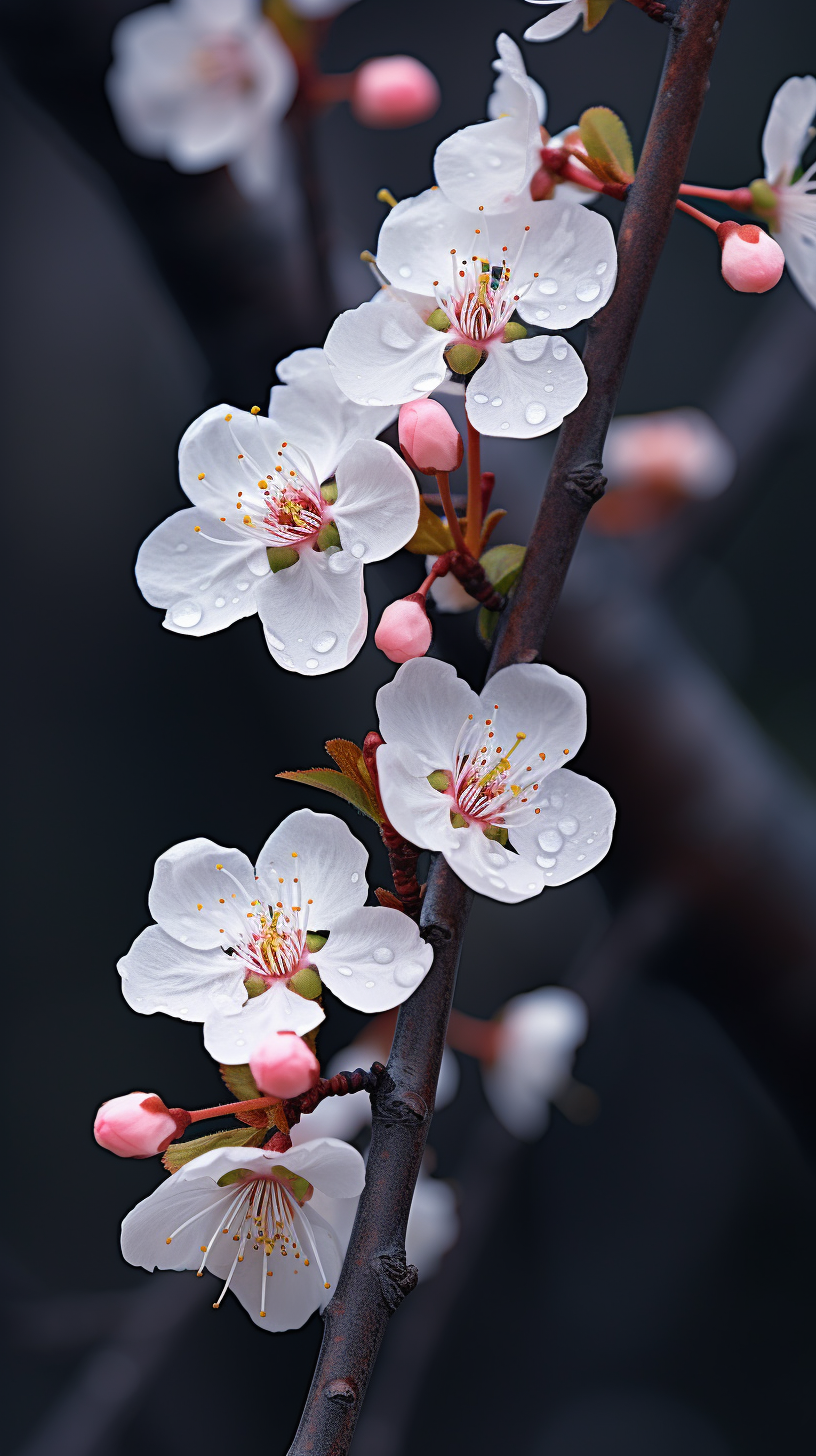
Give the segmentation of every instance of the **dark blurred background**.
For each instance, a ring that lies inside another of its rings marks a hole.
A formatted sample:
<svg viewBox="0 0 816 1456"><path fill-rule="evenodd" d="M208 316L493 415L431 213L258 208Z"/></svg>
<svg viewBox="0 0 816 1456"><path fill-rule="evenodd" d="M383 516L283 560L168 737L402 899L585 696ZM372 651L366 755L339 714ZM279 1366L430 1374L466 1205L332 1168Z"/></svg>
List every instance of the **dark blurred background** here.
<svg viewBox="0 0 816 1456"><path fill-rule="evenodd" d="M578 553L545 656L587 687L591 729L579 768L607 785L619 804L619 834L600 871L518 908L478 902L468 933L456 1004L488 1017L513 993L556 981L580 989L593 1016L576 1074L598 1093L600 1112L588 1127L555 1114L544 1140L521 1150L488 1115L476 1068L462 1057L462 1091L431 1129L438 1170L461 1190L463 1238L443 1269L396 1314L354 1448L363 1456L518 1446L543 1456L745 1456L805 1448L812 1425L814 1060L816 1011L812 432L816 318L787 279L764 297L735 296L723 283L709 232L678 215L648 301L619 404L625 414L691 403L709 411L738 447L740 470L728 495L635 544L588 537ZM147 920L146 893L156 855L198 833L255 852L277 819L302 803L342 814L372 850L371 884L386 884L386 864L373 828L340 803L274 780L278 770L320 764L326 736L357 739L375 725L373 694L391 672L370 641L345 673L308 682L275 668L254 618L198 642L165 633L133 583L134 553L151 528L181 504L174 455L183 428L211 402L265 406L276 360L324 337L316 289L291 284L310 275L310 246L273 207L250 210L223 171L190 178L126 150L102 93L113 25L133 6L108 0L0 6L3 75L3 391L11 587L8 597L10 932L2 1321L7 1342L4 1435L14 1456L133 1456L250 1444L285 1453L310 1379L321 1323L266 1340L232 1300L215 1317L192 1275L150 1276L124 1265L117 1246L121 1216L159 1181L155 1164L117 1161L93 1144L90 1123L104 1098L140 1087L192 1108L219 1100L220 1082L195 1026L133 1015L121 997L115 963ZM496 32L518 37L537 14L526 4L361 1L336 18L322 56L329 73L391 51L416 53L439 76L444 102L433 120L400 133L363 130L342 106L319 120L316 152L338 305L354 305L372 289L358 252L375 244L384 184L401 198L425 187L440 137L483 116ZM723 31L688 180L733 187L762 173L758 139L775 88L815 53L806 9L735 0ZM595 33L524 48L530 72L546 87L552 132L600 102L622 113L638 146L644 134L667 36L620 2ZM531 525L554 442L485 444L511 541ZM469 617L437 619L435 650L478 685L486 660ZM419 581L418 560L405 554L367 572L371 618ZM364 1018L333 1002L320 1045L326 1058L360 1030Z"/></svg>

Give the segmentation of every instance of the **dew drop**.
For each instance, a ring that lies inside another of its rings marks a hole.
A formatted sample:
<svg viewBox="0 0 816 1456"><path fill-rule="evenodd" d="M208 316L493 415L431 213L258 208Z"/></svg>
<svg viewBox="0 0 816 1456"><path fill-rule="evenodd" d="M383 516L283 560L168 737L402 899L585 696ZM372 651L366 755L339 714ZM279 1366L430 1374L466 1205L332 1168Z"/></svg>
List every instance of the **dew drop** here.
<svg viewBox="0 0 816 1456"><path fill-rule="evenodd" d="M283 656L281 660L283 665L290 669L293 665L293 659L289 655Z"/></svg>
<svg viewBox="0 0 816 1456"><path fill-rule="evenodd" d="M505 855L497 851L492 851L487 854L488 863L497 868L501 868L504 867L505 861Z"/></svg>
<svg viewBox="0 0 816 1456"><path fill-rule="evenodd" d="M200 583L198 589L202 591L206 591L211 585L211 579L206 579Z"/></svg>
<svg viewBox="0 0 816 1456"><path fill-rule="evenodd" d="M241 1038L236 1039L235 1045L240 1047L245 1045L245 1039Z"/></svg>
<svg viewBox="0 0 816 1456"><path fill-rule="evenodd" d="M328 554L328 566L329 570L336 574L343 574L353 568L355 563L355 558L348 552L341 550Z"/></svg>
<svg viewBox="0 0 816 1456"><path fill-rule="evenodd" d="M580 300L586 302L594 300L600 293L600 286L597 282L587 281L578 286L576 290L576 297Z"/></svg>
<svg viewBox="0 0 816 1456"><path fill-rule="evenodd" d="M315 658L310 658L306 660L305 665L310 670L316 669L319 665L319 661Z"/></svg>
<svg viewBox="0 0 816 1456"><path fill-rule="evenodd" d="M559 311L566 311L567 304L559 304L558 307Z"/></svg>
<svg viewBox="0 0 816 1456"><path fill-rule="evenodd" d="M426 393L436 389L443 381L443 377L438 375L429 375L421 378L413 383L412 387L416 392Z"/></svg>
<svg viewBox="0 0 816 1456"><path fill-rule="evenodd" d="M506 887L505 882L497 876L490 875L489 878L491 885L498 889L505 889Z"/></svg>
<svg viewBox="0 0 816 1456"><path fill-rule="evenodd" d="M538 842L542 850L549 853L556 853L562 848L563 840L559 832L555 828L551 828L544 831L538 835Z"/></svg>
<svg viewBox="0 0 816 1456"><path fill-rule="evenodd" d="M200 621L202 614L200 607L191 600L186 600L175 605L171 611L171 620L176 626L189 628L194 626Z"/></svg>
<svg viewBox="0 0 816 1456"><path fill-rule="evenodd" d="M561 360L567 357L567 349L566 345L556 345L552 351L554 359Z"/></svg>
<svg viewBox="0 0 816 1456"><path fill-rule="evenodd" d="M375 982L371 981L367 981L365 984L366 988L369 989L373 988L375 986Z"/></svg>
<svg viewBox="0 0 816 1456"><path fill-rule="evenodd" d="M545 406L539 403L531 403L526 407L525 414L525 418L527 422L534 425L542 422L546 417L547 412Z"/></svg>
<svg viewBox="0 0 816 1456"><path fill-rule="evenodd" d="M279 651L283 651L285 648L285 643L273 633L267 629L266 635L269 642L272 647Z"/></svg>
<svg viewBox="0 0 816 1456"><path fill-rule="evenodd" d="M540 867L549 869L555 866L557 862L555 859L541 856L537 856L536 862Z"/></svg>
<svg viewBox="0 0 816 1456"><path fill-rule="evenodd" d="M414 963L409 963L408 965L402 964L394 971L394 980L396 984L405 987L415 986L422 978L424 974L424 967Z"/></svg>
<svg viewBox="0 0 816 1456"><path fill-rule="evenodd" d="M486 404L488 401L488 395L483 393L475 393L473 397L475 402L481 404Z"/></svg>
<svg viewBox="0 0 816 1456"><path fill-rule="evenodd" d="M351 877L351 882L355 884L359 882L360 877L358 872L354 872Z"/></svg>
<svg viewBox="0 0 816 1456"><path fill-rule="evenodd" d="M337 639L337 635L329 630L320 634L313 640L312 645L315 651L322 654L330 651L336 643Z"/></svg>
<svg viewBox="0 0 816 1456"><path fill-rule="evenodd" d="M510 426L509 422L503 422L500 427L503 432L509 430Z"/></svg>
<svg viewBox="0 0 816 1456"><path fill-rule="evenodd" d="M232 604L236 604L240 601L238 597L232 599Z"/></svg>
<svg viewBox="0 0 816 1456"><path fill-rule="evenodd" d="M586 855L582 854L577 856L577 861L580 862L584 861L586 859Z"/></svg>
<svg viewBox="0 0 816 1456"><path fill-rule="evenodd" d="M602 275L607 269L608 265L606 261L600 261L596 266L595 271L598 276Z"/></svg>
<svg viewBox="0 0 816 1456"><path fill-rule="evenodd" d="M223 608L225 604L225 598L222 596L220 596L215 599L214 605L218 608Z"/></svg>
<svg viewBox="0 0 816 1456"><path fill-rule="evenodd" d="M381 406L383 402L377 397L370 397L367 402L369 406Z"/></svg>
<svg viewBox="0 0 816 1456"><path fill-rule="evenodd" d="M557 281L551 278L545 278L538 283L538 290L541 294L548 295L554 295L558 290L558 285Z"/></svg>
<svg viewBox="0 0 816 1456"><path fill-rule="evenodd" d="M348 977L352 976L353 972L352 967L344 966L337 967L338 974Z"/></svg>
<svg viewBox="0 0 816 1456"><path fill-rule="evenodd" d="M352 556L358 559L364 555L366 550L366 545L361 540L353 544L350 549Z"/></svg>
<svg viewBox="0 0 816 1456"><path fill-rule="evenodd" d="M558 830L566 837L570 837L575 835L579 829L579 822L572 816L566 816L558 822Z"/></svg>
<svg viewBox="0 0 816 1456"><path fill-rule="evenodd" d="M564 807L564 799L562 794L558 793L552 793L551 798L551 804L554 809L559 810Z"/></svg>
<svg viewBox="0 0 816 1456"><path fill-rule="evenodd" d="M383 946L376 948L373 952L373 960L379 964L389 964L394 958L394 952L388 947Z"/></svg>
<svg viewBox="0 0 816 1456"><path fill-rule="evenodd" d="M546 320L550 315L550 310L546 309L540 309L536 311L536 319L540 321Z"/></svg>
<svg viewBox="0 0 816 1456"><path fill-rule="evenodd" d="M412 276L412 270L410 266L405 264L400 266L398 271L400 276L406 279Z"/></svg>
<svg viewBox="0 0 816 1456"><path fill-rule="evenodd" d="M545 392L553 392L554 390L554 386L550 384L551 385L545 385L544 388Z"/></svg>
<svg viewBox="0 0 816 1456"><path fill-rule="evenodd" d="M238 590L242 592L246 591L249 587L249 582L245 580L239 580L236 584Z"/></svg>
<svg viewBox="0 0 816 1456"><path fill-rule="evenodd" d="M502 405L503 401L501 397L497 396L491 400L491 407L499 407Z"/></svg>
<svg viewBox="0 0 816 1456"><path fill-rule="evenodd" d="M537 886L535 882L529 882L527 888L531 891L536 890Z"/></svg>
<svg viewBox="0 0 816 1456"><path fill-rule="evenodd" d="M487 158L488 164L494 168L501 167L502 163L502 159L498 156L490 154Z"/></svg>
<svg viewBox="0 0 816 1456"><path fill-rule="evenodd" d="M188 543L178 543L175 548L177 553L183 553L187 552L188 548Z"/></svg>

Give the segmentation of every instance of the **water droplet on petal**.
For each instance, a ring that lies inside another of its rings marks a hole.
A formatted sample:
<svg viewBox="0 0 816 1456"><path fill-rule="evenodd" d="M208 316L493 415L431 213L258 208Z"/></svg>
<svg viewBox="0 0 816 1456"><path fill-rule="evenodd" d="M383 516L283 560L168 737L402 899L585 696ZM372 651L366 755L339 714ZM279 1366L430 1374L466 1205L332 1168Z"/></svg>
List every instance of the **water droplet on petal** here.
<svg viewBox="0 0 816 1456"><path fill-rule="evenodd" d="M564 807L564 799L562 794L553 792L551 795L551 803L553 808L558 810Z"/></svg>
<svg viewBox="0 0 816 1456"><path fill-rule="evenodd" d="M249 582L245 580L239 580L236 584L238 590L242 592L246 591L249 587Z"/></svg>
<svg viewBox="0 0 816 1456"><path fill-rule="evenodd" d="M580 862L584 861L586 859L586 855L582 854L577 856L577 861Z"/></svg>
<svg viewBox="0 0 816 1456"><path fill-rule="evenodd" d="M599 283L588 281L579 285L576 290L576 296L579 300L587 302L596 299L601 291Z"/></svg>
<svg viewBox="0 0 816 1456"><path fill-rule="evenodd" d="M353 544L350 549L352 556L358 559L362 557L365 553L366 549L365 543L358 541Z"/></svg>
<svg viewBox="0 0 816 1456"><path fill-rule="evenodd" d="M245 1039L241 1038L236 1039L235 1045L240 1047L245 1045Z"/></svg>
<svg viewBox="0 0 816 1456"><path fill-rule="evenodd" d="M554 858L547 858L537 855L536 862L540 867L549 869L553 867L557 862Z"/></svg>
<svg viewBox="0 0 816 1456"><path fill-rule="evenodd" d="M318 668L319 664L318 659L314 658L310 658L306 660L305 666L311 670Z"/></svg>
<svg viewBox="0 0 816 1456"><path fill-rule="evenodd" d="M360 877L358 872L354 872L351 877L351 882L355 884L359 882Z"/></svg>
<svg viewBox="0 0 816 1456"><path fill-rule="evenodd" d="M225 598L222 596L220 596L215 599L214 605L218 608L223 608L225 604Z"/></svg>
<svg viewBox="0 0 816 1456"><path fill-rule="evenodd" d="M559 832L555 828L551 828L544 831L538 835L538 842L542 850L549 853L556 853L562 848L563 840Z"/></svg>
<svg viewBox="0 0 816 1456"><path fill-rule="evenodd" d="M545 392L554 392L554 386L550 384L544 386Z"/></svg>
<svg viewBox="0 0 816 1456"><path fill-rule="evenodd" d="M410 266L406 264L399 267L399 276L406 279L412 276L412 270Z"/></svg>
<svg viewBox="0 0 816 1456"><path fill-rule="evenodd" d="M336 574L342 574L354 568L355 563L355 558L348 552L342 550L328 554L328 567L330 571Z"/></svg>
<svg viewBox="0 0 816 1456"><path fill-rule="evenodd" d="M338 974L348 977L353 976L353 971L351 967L344 966L337 967Z"/></svg>
<svg viewBox="0 0 816 1456"><path fill-rule="evenodd" d="M487 159L489 165L495 168L501 167L502 163L501 157L492 154L488 154Z"/></svg>
<svg viewBox="0 0 816 1456"><path fill-rule="evenodd" d="M538 290L541 294L548 295L555 294L558 290L558 283L555 279L549 278L545 278L538 283Z"/></svg>
<svg viewBox="0 0 816 1456"><path fill-rule="evenodd" d="M510 427L509 422L503 422L500 426L501 431L507 431Z"/></svg>
<svg viewBox="0 0 816 1456"><path fill-rule="evenodd" d="M423 977L425 973L424 967L414 963L405 964L401 963L394 973L394 980L397 985L404 987L410 987L416 985Z"/></svg>
<svg viewBox="0 0 816 1456"><path fill-rule="evenodd" d="M211 579L206 579L200 583L198 589L202 591L206 591L210 587L211 583Z"/></svg>
<svg viewBox="0 0 816 1456"><path fill-rule="evenodd" d="M366 403L370 406L381 406L383 402L377 397L370 397Z"/></svg>
<svg viewBox="0 0 816 1456"><path fill-rule="evenodd" d="M546 417L547 410L544 405L539 403L531 403L526 407L525 414L525 418L527 422L534 425L542 422Z"/></svg>
<svg viewBox="0 0 816 1456"><path fill-rule="evenodd" d="M536 319L539 321L543 321L550 317L550 310L546 309L540 309L536 311Z"/></svg>
<svg viewBox="0 0 816 1456"><path fill-rule="evenodd" d="M529 891L533 891L537 889L537 885L536 882L530 882L527 887Z"/></svg>
<svg viewBox="0 0 816 1456"><path fill-rule="evenodd" d="M367 989L371 989L375 986L375 982L373 981L368 981L364 984Z"/></svg>
<svg viewBox="0 0 816 1456"><path fill-rule="evenodd" d="M491 406L496 407L500 407L503 402L501 397L496 396L491 401Z"/></svg>
<svg viewBox="0 0 816 1456"><path fill-rule="evenodd" d="M473 397L474 402L481 404L486 404L488 401L488 395L483 393L475 393Z"/></svg>
<svg viewBox="0 0 816 1456"><path fill-rule="evenodd" d="M596 266L595 271L598 276L602 275L607 269L608 265L606 261L600 261Z"/></svg>
<svg viewBox="0 0 816 1456"><path fill-rule="evenodd" d="M498 889L505 889L506 887L505 882L497 876L490 875L489 878L491 885Z"/></svg>
<svg viewBox="0 0 816 1456"><path fill-rule="evenodd" d="M175 548L177 553L185 553L188 549L188 543L178 543Z"/></svg>
<svg viewBox="0 0 816 1456"><path fill-rule="evenodd" d="M267 638L272 647L280 651L285 650L285 643L272 632L267 629Z"/></svg>
<svg viewBox="0 0 816 1456"><path fill-rule="evenodd" d="M394 952L388 947L382 946L375 949L373 953L373 960L379 964L387 964L394 960Z"/></svg>
<svg viewBox="0 0 816 1456"><path fill-rule="evenodd" d="M171 619L174 625L185 628L193 627L200 621L202 613L198 604L191 600L186 600L175 605L171 610Z"/></svg>
<svg viewBox="0 0 816 1456"><path fill-rule="evenodd" d="M554 358L558 360L561 360L567 357L567 353L568 351L566 345L560 344L553 347L552 353Z"/></svg>
<svg viewBox="0 0 816 1456"><path fill-rule="evenodd" d="M319 653L327 653L333 648L337 640L336 633L327 631L320 634L313 640L312 645L315 651Z"/></svg>
<svg viewBox="0 0 816 1456"><path fill-rule="evenodd" d="M427 393L437 388L443 381L443 376L439 375L429 375L421 378L413 383L412 388L421 393Z"/></svg>
<svg viewBox="0 0 816 1456"><path fill-rule="evenodd" d="M497 868L501 868L504 867L506 855L499 851L492 851L487 854L488 863Z"/></svg>
<svg viewBox="0 0 816 1456"><path fill-rule="evenodd" d="M575 835L579 829L579 822L572 816L566 816L558 822L558 830L566 837L570 837Z"/></svg>

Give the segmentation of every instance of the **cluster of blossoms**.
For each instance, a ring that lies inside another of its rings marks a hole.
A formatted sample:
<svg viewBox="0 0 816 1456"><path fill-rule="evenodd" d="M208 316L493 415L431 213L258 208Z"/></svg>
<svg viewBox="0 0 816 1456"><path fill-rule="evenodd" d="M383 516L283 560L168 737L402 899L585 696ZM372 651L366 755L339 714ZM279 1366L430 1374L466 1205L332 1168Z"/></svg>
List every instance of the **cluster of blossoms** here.
<svg viewBox="0 0 816 1456"><path fill-rule="evenodd" d="M399 669L377 694L378 727L362 744L328 740L337 769L290 770L279 777L329 790L375 821L390 855L394 885L368 906L367 849L339 818L299 808L277 825L253 862L240 851L200 837L175 845L158 858L148 899L152 920L119 963L123 994L133 1011L198 1023L233 1101L192 1113L140 1091L112 1099L97 1114L96 1140L121 1157L161 1156L170 1176L124 1220L123 1255L144 1268L209 1270L231 1290L262 1329L292 1329L326 1304L340 1271L366 1173L361 1149L398 1009L431 972L434 952L419 930L421 854L438 853L471 889L503 904L525 901L595 869L610 847L616 810L608 791L571 768L588 728L585 694L574 680L536 662L503 667L478 694L446 663L433 658L428 593L441 609L479 608L479 633L488 642L523 565L523 545L487 545L504 511L489 511L494 476L480 469L480 436L532 439L557 428L585 397L588 375L566 332L604 308L616 285L617 252L610 222L587 206L601 193L623 199L636 171L623 123L601 106L553 138L544 130L546 99L509 36L500 36L487 118L443 140L434 157L435 186L391 206L369 260L379 285L375 297L335 319L322 348L304 349L279 363L266 414L219 403L190 425L179 445L180 482L190 504L161 523L140 547L137 584L172 632L198 638L257 613L274 661L289 672L316 677L349 665L367 636L364 567L406 548L426 558L427 577L414 594L386 608L374 641ZM119 28L108 92L131 144L191 171L227 162L250 190L270 178L274 127L292 102L297 77L291 48L251 0L177 0L133 15ZM517 1138L537 1138L570 1085L573 1059L587 1032L586 1010L574 994L553 986L511 999L495 1022L467 1031L461 1048L479 1055L486 1095L497 1116ZM697 410L616 423L605 456L613 491L598 528L630 531L663 519L671 503L725 489L735 469L732 447ZM780 236L801 289L814 296L812 172L796 175L816 101L816 80L793 78L775 100L764 138L767 178L748 197ZM457 1235L454 1193L423 1169L408 1224L408 1252L428 1276ZM772 238L757 226L709 222L719 233L725 278L741 291L762 291L779 264ZM402 103L393 67L389 113L371 70L355 77L352 104L374 124L419 118L419 76L402 68ZM324 991L375 1020L322 1077L316 1037L326 1015ZM612 0L564 0L528 37L552 39L581 16L591 30ZM467 498L462 514L449 478L465 464L465 442L435 393L459 397L467 429ZM232 1114L239 1127L182 1141L191 1123ZM455 1093L456 1061L447 1053L438 1106ZM330 9L321 0L292 0L291 13L311 18ZM378 438L398 418L399 452ZM433 475L438 495L418 488Z"/></svg>

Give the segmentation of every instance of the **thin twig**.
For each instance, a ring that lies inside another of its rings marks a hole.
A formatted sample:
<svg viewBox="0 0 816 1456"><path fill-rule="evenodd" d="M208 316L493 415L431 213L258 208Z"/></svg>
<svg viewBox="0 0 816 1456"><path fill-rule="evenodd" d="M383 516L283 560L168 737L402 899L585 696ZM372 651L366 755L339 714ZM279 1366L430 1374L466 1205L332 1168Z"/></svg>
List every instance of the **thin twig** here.
<svg viewBox="0 0 816 1456"><path fill-rule="evenodd" d="M421 917L425 935L437 948L432 970L400 1011L387 1070L373 1098L373 1134L366 1181L338 1288L326 1311L324 1339L306 1405L291 1451L294 1456L342 1456L348 1451L372 1369L390 1315L416 1283L416 1270L406 1266L404 1240L408 1214L427 1136L461 946L472 895L439 856L433 861ZM589 328L585 360L590 383L586 399L564 426L512 608L503 616L489 671L513 662L536 661L587 512L605 486L600 466L605 435L612 416L633 336L669 226L705 95L708 72L728 0L687 0L673 25L666 62L637 177L627 197L619 238L619 278L613 298Z"/></svg>

